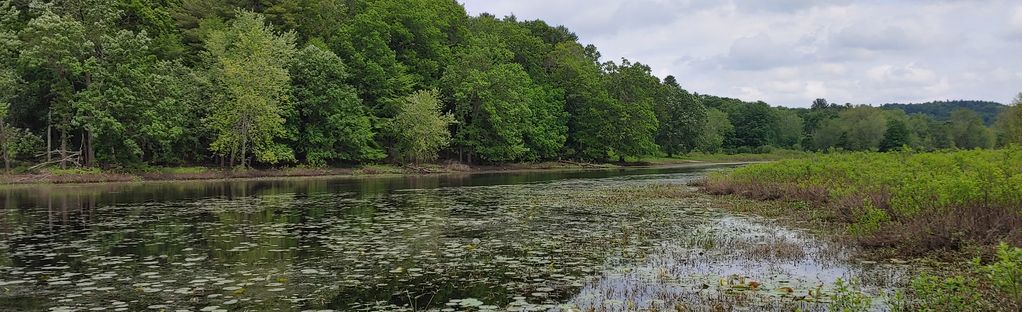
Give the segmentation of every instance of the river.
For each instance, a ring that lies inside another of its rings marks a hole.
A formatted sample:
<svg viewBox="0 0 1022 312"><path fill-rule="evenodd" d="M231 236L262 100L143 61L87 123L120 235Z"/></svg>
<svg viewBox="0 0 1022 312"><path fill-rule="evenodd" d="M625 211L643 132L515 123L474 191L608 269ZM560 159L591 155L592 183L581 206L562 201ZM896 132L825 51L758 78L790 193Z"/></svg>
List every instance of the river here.
<svg viewBox="0 0 1022 312"><path fill-rule="evenodd" d="M125 184L12 186L0 190L0 310L105 311L323 311L560 311L823 310L833 307L836 280L854 280L876 302L904 279L905 270L895 266L850 260L855 250L813 235L752 216L735 215L718 208L717 199L690 191L686 184L722 167L519 172L447 175L280 179L225 181L130 183Z"/></svg>

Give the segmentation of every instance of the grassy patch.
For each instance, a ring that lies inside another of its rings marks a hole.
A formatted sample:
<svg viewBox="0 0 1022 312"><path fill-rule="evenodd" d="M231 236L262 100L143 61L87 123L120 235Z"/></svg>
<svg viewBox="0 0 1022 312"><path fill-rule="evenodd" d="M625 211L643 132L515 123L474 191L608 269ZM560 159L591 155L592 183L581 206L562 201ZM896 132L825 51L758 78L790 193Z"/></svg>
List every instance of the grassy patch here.
<svg viewBox="0 0 1022 312"><path fill-rule="evenodd" d="M697 184L703 192L723 196L727 209L814 224L814 228L827 230L849 238L867 251L866 256L889 258L923 258L959 264L936 269L936 273L916 278L903 303L911 310L943 311L986 310L1015 310L1022 307L1022 240L1022 152L1018 147L1000 150L982 150L935 153L854 153L821 155L752 165L712 175ZM974 258L970 265L963 265L964 260Z"/></svg>
<svg viewBox="0 0 1022 312"><path fill-rule="evenodd" d="M967 251L976 246L984 247L992 256L993 247L1002 242L1022 247L1022 210L1022 149L962 151L945 153L856 153L821 155L748 166L731 171L710 176L701 186L706 193L736 195L759 200L781 200L802 202L826 211L823 215L830 221L844 224L844 228L866 246L896 248L904 255L919 256L935 253Z"/></svg>

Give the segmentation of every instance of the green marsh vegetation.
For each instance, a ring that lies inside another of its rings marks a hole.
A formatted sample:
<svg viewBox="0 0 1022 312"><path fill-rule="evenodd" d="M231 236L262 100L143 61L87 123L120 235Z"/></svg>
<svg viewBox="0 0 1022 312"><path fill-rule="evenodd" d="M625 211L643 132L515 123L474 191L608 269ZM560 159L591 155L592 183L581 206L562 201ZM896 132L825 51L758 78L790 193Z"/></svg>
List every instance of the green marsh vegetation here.
<svg viewBox="0 0 1022 312"><path fill-rule="evenodd" d="M887 153L861 152L825 154L753 165L711 175L701 183L702 190L711 194L725 194L760 200L778 200L788 204L762 206L772 214L815 220L824 227L837 225L837 231L880 258L925 258L954 263L972 273L964 274L938 270L937 276L922 276L912 283L913 294L931 310L963 310L954 307L978 308L981 302L1000 309L1020 306L1018 289L1022 284L1022 247L1022 163L1022 149L1014 146L995 150L967 150L944 152L919 152L908 150Z"/></svg>

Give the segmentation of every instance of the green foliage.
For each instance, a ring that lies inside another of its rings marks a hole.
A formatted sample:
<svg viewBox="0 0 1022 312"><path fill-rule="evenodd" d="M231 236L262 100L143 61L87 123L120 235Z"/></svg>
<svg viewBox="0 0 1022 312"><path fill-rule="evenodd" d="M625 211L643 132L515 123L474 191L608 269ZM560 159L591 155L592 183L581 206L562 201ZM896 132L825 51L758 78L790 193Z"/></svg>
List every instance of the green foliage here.
<svg viewBox="0 0 1022 312"><path fill-rule="evenodd" d="M824 188L832 203L848 199L861 203L857 208L862 214L854 220L863 222L858 225L865 229L875 229L875 224L882 224L889 220L909 220L921 212L945 211L954 207L1022 207L1022 176L1017 169L1022 166L1022 149L1016 147L1000 150L975 150L944 153L876 153L862 152L850 153L818 154L808 157L747 166L739 168L727 174L728 179L737 183L778 184L789 184L798 189ZM884 201L877 203L867 200L878 194L883 194Z"/></svg>
<svg viewBox="0 0 1022 312"><path fill-rule="evenodd" d="M888 127L883 139L879 147L880 151L892 151L901 150L903 146L907 146L911 144L909 128L903 121L896 119L888 120Z"/></svg>
<svg viewBox="0 0 1022 312"><path fill-rule="evenodd" d="M291 128L298 132L297 139L293 144L301 159L310 164L323 165L330 161L363 161L384 158L383 152L375 147L374 134L369 113L357 96L354 88L343 83L348 76L346 68L340 59L334 54L313 45L310 45L298 52L289 72L292 79L297 115L288 119Z"/></svg>
<svg viewBox="0 0 1022 312"><path fill-rule="evenodd" d="M803 131L804 125L804 120L798 115L796 111L787 109L776 109L774 112L775 116L774 120L775 124L771 126L772 131L770 134L770 139L771 145L784 148L799 148L804 136Z"/></svg>
<svg viewBox="0 0 1022 312"><path fill-rule="evenodd" d="M1017 144L1022 145L1022 94L1019 94L1014 103L1003 111L998 117L996 125L999 132L1000 142L1003 145Z"/></svg>
<svg viewBox="0 0 1022 312"><path fill-rule="evenodd" d="M447 126L454 122L454 116L443 114L440 110L439 92L435 90L428 91L418 91L406 97L401 101L399 112L393 121L391 132L396 139L395 153L394 157L402 161L418 162L436 160L438 152L450 144L450 134Z"/></svg>
<svg viewBox="0 0 1022 312"><path fill-rule="evenodd" d="M863 151L878 150L887 130L887 122L884 111L879 109L864 106L841 111L836 118L823 121L820 127L813 135L816 150L826 150L832 148L838 148L848 150Z"/></svg>
<svg viewBox="0 0 1022 312"><path fill-rule="evenodd" d="M216 82L217 90L213 103L215 107L208 119L217 136L209 148L221 155L229 155L233 166L235 157L239 157L241 167L246 167L246 159L249 151L253 152L258 160L269 163L292 160L294 155L288 146L279 143L275 140L285 135L283 114L289 109L288 96L290 88L290 79L287 66L294 54L294 33L277 34L264 20L261 15L251 12L240 12L239 16L231 22L227 29L211 32L206 40L209 62L213 64L211 74Z"/></svg>
<svg viewBox="0 0 1022 312"><path fill-rule="evenodd" d="M502 161L531 160L555 156L563 145L566 133L562 94L536 84L520 64L511 63L512 53L506 49L498 38L490 36L473 37L473 42L457 53L456 61L448 69L443 81L448 87L458 124L455 140L460 152L468 153L471 160L475 154L485 161Z"/></svg>
<svg viewBox="0 0 1022 312"><path fill-rule="evenodd" d="M603 83L604 78L595 58L591 58L584 47L574 42L558 43L547 59L551 65L550 79L554 81L554 85L565 91L565 109L568 114L568 145L569 155L588 160L606 160L612 148L612 142L606 138L615 137L614 117L618 115L617 111L619 107L615 105Z"/></svg>
<svg viewBox="0 0 1022 312"><path fill-rule="evenodd" d="M913 291L914 300L908 305L918 311L946 311L950 312L985 310L987 304L985 299L977 289L975 280L960 276L942 278L930 275L924 273L912 280L911 286Z"/></svg>
<svg viewBox="0 0 1022 312"><path fill-rule="evenodd" d="M656 142L669 157L678 154L685 154L695 149L699 142L699 136L702 131L707 119L706 109L697 98L681 88L674 76L668 76L663 83L663 89L657 99L655 107L656 114L659 121L659 127L656 137Z"/></svg>
<svg viewBox="0 0 1022 312"><path fill-rule="evenodd" d="M753 103L754 104L739 105L734 111L729 113L731 123L735 128L735 134L729 145L733 147L744 146L753 148L769 145L772 130L777 121L769 105L763 102Z"/></svg>
<svg viewBox="0 0 1022 312"><path fill-rule="evenodd" d="M872 308L872 300L870 296L862 292L860 285L856 281L846 282L839 277L834 284L834 289L830 297L830 302L828 305L828 310L833 311L849 312L870 311Z"/></svg>
<svg viewBox="0 0 1022 312"><path fill-rule="evenodd" d="M965 109L959 109L951 113L950 119L951 131L951 135L954 141L956 147L963 149L988 148L993 146L995 139L994 135L991 130L985 126L979 114L973 111Z"/></svg>
<svg viewBox="0 0 1022 312"><path fill-rule="evenodd" d="M614 131L611 136L604 138L611 141L612 152L620 158L627 157L638 157L655 154L658 148L654 141L654 137L658 129L659 125L654 112L654 103L659 85L658 79L651 74L651 70L648 66L623 59L620 65L609 62L604 66L608 76L604 82L612 100L611 105L610 118Z"/></svg>
<svg viewBox="0 0 1022 312"><path fill-rule="evenodd" d="M500 162L565 159L604 161L701 152L764 153L775 149L866 150L910 147L921 150L990 147L993 135L974 116L963 113L934 118L831 104L820 98L810 109L774 108L770 104L689 93L670 75L661 83L650 67L634 61L604 62L596 46L579 44L578 37L565 27L486 14L471 17L457 1L399 0L131 0L27 1L0 0L0 127L23 130L46 141L47 157L76 155L85 166L122 167L229 164L268 165L298 161L315 166L372 162L384 157L385 152L403 149L392 124L413 90L441 90L440 110L457 117L452 144L433 153L475 161ZM999 144L1018 143L1015 124L1008 111L997 125ZM957 102L938 105L965 107L979 112L986 122L988 103ZM912 112L934 105L903 107ZM908 136L894 120L904 122Z"/></svg>
<svg viewBox="0 0 1022 312"><path fill-rule="evenodd" d="M880 107L885 109L896 110L902 110L909 114L920 114L939 121L946 121L950 119L951 113L958 109L966 109L979 113L985 124L989 125L993 123L997 117L999 113L1005 109L1004 104L986 101L975 101L955 100L953 101L938 101L914 104L885 104Z"/></svg>
<svg viewBox="0 0 1022 312"><path fill-rule="evenodd" d="M727 138L733 136L734 131L734 127L731 122L726 113L714 108L707 109L707 118L700 134L697 145L697 149L703 152L712 153L717 153L721 151Z"/></svg>
<svg viewBox="0 0 1022 312"><path fill-rule="evenodd" d="M1022 248L1009 246L1007 243L1002 243L997 247L996 261L988 265L980 267L979 271L984 274L994 287L1017 305L1022 305Z"/></svg>

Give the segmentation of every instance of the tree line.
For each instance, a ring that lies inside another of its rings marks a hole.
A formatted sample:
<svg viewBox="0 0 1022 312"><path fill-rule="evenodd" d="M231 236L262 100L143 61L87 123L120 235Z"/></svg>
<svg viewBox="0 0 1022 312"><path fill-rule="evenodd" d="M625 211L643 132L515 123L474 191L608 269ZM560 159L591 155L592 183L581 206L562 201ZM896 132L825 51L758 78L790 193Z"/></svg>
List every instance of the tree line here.
<svg viewBox="0 0 1022 312"><path fill-rule="evenodd" d="M539 20L521 21L515 17L471 16L454 0L157 0L0 0L0 149L7 168L24 164L121 168L199 164L235 167L299 164L315 166L353 164L382 161L415 163L443 158L475 164L563 159L609 161L654 155L672 156L692 152L752 152L779 148L821 150L837 148L851 150L914 146L927 149L989 147L997 140L995 133L966 111L946 122L874 108L814 104L813 109L790 109L685 91L675 77L656 78L649 66L632 60L604 61L595 46L582 44L571 30Z"/></svg>

